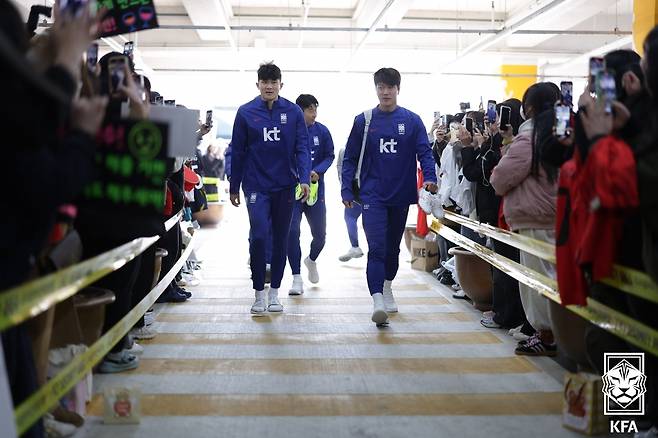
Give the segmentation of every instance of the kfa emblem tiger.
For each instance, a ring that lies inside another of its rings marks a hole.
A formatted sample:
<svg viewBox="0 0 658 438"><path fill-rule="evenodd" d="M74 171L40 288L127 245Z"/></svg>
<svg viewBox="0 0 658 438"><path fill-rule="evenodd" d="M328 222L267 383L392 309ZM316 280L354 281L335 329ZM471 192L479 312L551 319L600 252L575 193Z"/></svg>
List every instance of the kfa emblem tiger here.
<svg viewBox="0 0 658 438"><path fill-rule="evenodd" d="M622 359L602 376L603 384L602 392L607 396L608 400L614 401L621 409L621 410L610 407L611 413L614 411L621 413L644 395L646 391L646 377L643 372L626 359ZM609 407L609 403L606 403L606 407ZM640 365L641 369L644 366Z"/></svg>

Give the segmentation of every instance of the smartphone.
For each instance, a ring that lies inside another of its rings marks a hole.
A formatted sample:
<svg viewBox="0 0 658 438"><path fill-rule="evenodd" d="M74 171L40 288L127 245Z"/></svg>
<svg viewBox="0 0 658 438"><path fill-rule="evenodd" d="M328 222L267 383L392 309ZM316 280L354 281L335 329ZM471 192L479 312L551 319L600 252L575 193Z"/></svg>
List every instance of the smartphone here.
<svg viewBox="0 0 658 438"><path fill-rule="evenodd" d="M488 120L489 123L495 123L496 119L496 101L494 100L488 100L487 107L487 111L486 113Z"/></svg>
<svg viewBox="0 0 658 438"><path fill-rule="evenodd" d="M508 106L504 106L504 105L500 107L500 129L502 130L506 130L510 124L511 114L511 108Z"/></svg>
<svg viewBox="0 0 658 438"><path fill-rule="evenodd" d="M130 41L129 41L125 43L124 44L123 54L127 56L132 60L133 58L134 46L134 42Z"/></svg>
<svg viewBox="0 0 658 438"><path fill-rule="evenodd" d="M561 103L570 107L574 106L573 105L573 83L570 81L563 81L560 83L561 97Z"/></svg>
<svg viewBox="0 0 658 438"><path fill-rule="evenodd" d="M92 43L88 48L86 54L86 64L87 68L90 73L94 73L95 71L98 60L98 55L99 45L96 43Z"/></svg>
<svg viewBox="0 0 658 438"><path fill-rule="evenodd" d="M125 83L126 61L125 57L121 56L114 56L108 60L109 95L114 95L116 91L120 84Z"/></svg>
<svg viewBox="0 0 658 438"><path fill-rule="evenodd" d="M440 120L441 118L441 112L439 111L434 111L434 121Z"/></svg>
<svg viewBox="0 0 658 438"><path fill-rule="evenodd" d="M555 105L555 110L554 131L555 135L559 138L563 138L567 137L570 133L571 123L571 107L563 103Z"/></svg>
<svg viewBox="0 0 658 438"><path fill-rule="evenodd" d="M164 105L164 100L163 96L159 95L155 97L155 104L158 105Z"/></svg>
<svg viewBox="0 0 658 438"><path fill-rule="evenodd" d="M605 62L603 58L599 57L592 57L589 61L589 90L592 94L596 92L596 83L599 73L605 70Z"/></svg>
<svg viewBox="0 0 658 438"><path fill-rule="evenodd" d="M612 112L612 103L616 98L616 88L614 75L611 71L605 70L598 73L596 84L597 84L596 91L597 99L604 99L605 110L608 114Z"/></svg>
<svg viewBox="0 0 658 438"><path fill-rule="evenodd" d="M212 110L208 110L206 113L206 120L205 124L208 126L212 126L213 116L213 112Z"/></svg>
<svg viewBox="0 0 658 438"><path fill-rule="evenodd" d="M466 129L472 137L474 134L474 128L473 119L469 117L465 117L465 125Z"/></svg>
<svg viewBox="0 0 658 438"><path fill-rule="evenodd" d="M59 0L60 10L62 14L67 14L73 17L77 17L81 15L84 7L88 2L88 0Z"/></svg>
<svg viewBox="0 0 658 438"><path fill-rule="evenodd" d="M167 106L176 106L175 100L164 100L164 105Z"/></svg>

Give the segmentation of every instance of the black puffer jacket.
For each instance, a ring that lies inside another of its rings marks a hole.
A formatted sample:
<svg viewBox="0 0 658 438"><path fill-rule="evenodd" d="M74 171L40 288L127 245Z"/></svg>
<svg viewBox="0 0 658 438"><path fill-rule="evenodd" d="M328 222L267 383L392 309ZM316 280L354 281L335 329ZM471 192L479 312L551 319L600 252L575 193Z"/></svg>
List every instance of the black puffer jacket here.
<svg viewBox="0 0 658 438"><path fill-rule="evenodd" d="M498 163L501 157L500 149L502 145L502 137L497 133L493 138L488 139L480 148L465 147L461 151L463 166L463 173L467 180L477 183L476 191L475 195L476 199L476 209L480 221L497 226L499 209L501 198L496 195L494 188L490 185L489 180L493 169Z"/></svg>

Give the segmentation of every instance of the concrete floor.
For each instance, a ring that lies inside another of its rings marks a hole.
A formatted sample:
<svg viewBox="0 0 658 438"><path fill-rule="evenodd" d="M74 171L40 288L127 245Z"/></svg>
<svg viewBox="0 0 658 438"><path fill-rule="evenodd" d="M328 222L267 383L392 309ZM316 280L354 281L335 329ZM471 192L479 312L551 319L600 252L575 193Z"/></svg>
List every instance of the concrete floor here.
<svg viewBox="0 0 658 438"><path fill-rule="evenodd" d="M248 313L253 295L249 280L247 238L248 225L244 208L232 210L220 228L201 230L198 257L203 260L202 285L188 288L194 295L187 303L158 306L155 327L161 335L146 343L139 369L129 373L94 376L95 397L90 407L91 416L80 435L91 437L425 437L561 437L580 436L561 427L562 370L553 360L521 358L512 353L516 342L502 330L486 329L479 324L480 315L469 303L451 298L451 292L426 273L411 270L407 249L401 249L401 268L394 287L401 313L392 316L390 327L378 330L370 320L371 303L365 281L365 258L341 264L336 257L349 247L339 207L331 207L327 245L319 260L321 282L314 288L306 281L306 293L300 298L287 298L291 276L288 268L281 291L285 314L253 317ZM102 425L102 392L105 387L134 386L144 392L142 423L130 426ZM308 228L303 224L303 255L308 253Z"/></svg>

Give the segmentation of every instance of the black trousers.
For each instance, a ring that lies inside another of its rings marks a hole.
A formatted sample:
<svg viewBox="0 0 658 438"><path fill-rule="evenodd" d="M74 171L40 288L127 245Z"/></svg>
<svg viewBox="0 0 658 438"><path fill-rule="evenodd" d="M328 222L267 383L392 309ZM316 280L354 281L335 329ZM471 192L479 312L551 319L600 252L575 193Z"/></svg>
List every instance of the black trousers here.
<svg viewBox="0 0 658 438"><path fill-rule="evenodd" d="M132 307L134 307L142 301L151 290L154 275L157 244L157 242L145 250L141 256L141 265L134 285L132 296ZM139 321L135 325L135 327L144 327L144 316L142 315Z"/></svg>
<svg viewBox="0 0 658 438"><path fill-rule="evenodd" d="M115 293L115 301L106 307L103 333L107 332L126 315L131 311L133 303L133 293L136 282L141 266L142 256L141 254L118 270L111 273L97 281L94 286L108 289ZM120 241L104 239L97 235L91 236L81 234L83 245L84 258L86 259L110 250L119 246L125 243ZM126 335L112 348L111 352L119 352L128 344Z"/></svg>
<svg viewBox="0 0 658 438"><path fill-rule="evenodd" d="M492 267L493 285L493 310L495 314L494 321L503 327L508 328L518 327L526 322L526 318L521 301L520 297L518 281L496 268ZM509 245L493 239L494 249L496 253L518 263L520 259L519 250Z"/></svg>

